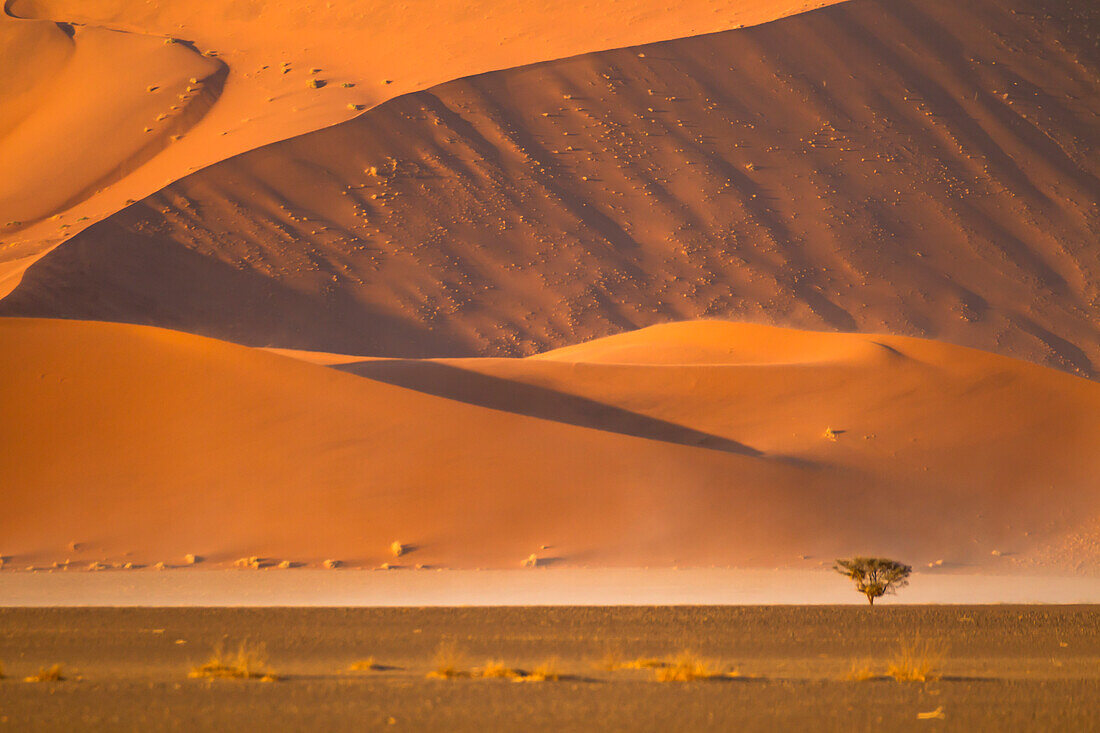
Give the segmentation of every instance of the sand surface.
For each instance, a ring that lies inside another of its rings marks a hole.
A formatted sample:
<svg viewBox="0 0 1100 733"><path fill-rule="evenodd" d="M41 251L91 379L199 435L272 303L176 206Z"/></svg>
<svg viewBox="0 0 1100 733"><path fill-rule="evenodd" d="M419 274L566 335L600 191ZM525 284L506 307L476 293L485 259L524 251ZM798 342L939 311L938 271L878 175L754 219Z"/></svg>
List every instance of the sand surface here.
<svg viewBox="0 0 1100 733"><path fill-rule="evenodd" d="M5 0L0 18L0 81L5 91L5 109L0 115L0 293L12 288L26 266L77 231L193 171L253 148L344 121L387 99L466 75L583 53L751 25L819 6L828 0L702 0L673 8L648 0L581 5L560 0L415 2L398 5L378 0L309 4L288 0L221 2L150 3L139 0Z"/></svg>
<svg viewBox="0 0 1100 733"><path fill-rule="evenodd" d="M839 556L870 552L900 557L920 567L1092 574L1096 569L1100 388L1095 382L992 354L906 337L802 332L721 322L693 322L656 327L525 360L369 360L328 367L261 350L156 328L87 322L4 319L0 321L0 370L5 408L0 418L0 474L5 477L5 512L0 516L6 572L57 567L180 565L192 553L203 567L225 567L242 557L317 567L326 558L354 567L517 567L529 557L542 566L712 566L819 568ZM408 545L400 558L389 552L394 540Z"/></svg>
<svg viewBox="0 0 1100 733"><path fill-rule="evenodd" d="M339 571L306 568L257 572L194 570L124 572L0 573L0 607L340 607L536 606L730 605L866 605L866 600L843 578L831 570L695 568L560 568L543 570ZM906 589L878 601L878 605L945 604L1100 604L1100 579L1093 576L1061 577L1047 573L1006 575L972 574L965 570L917 572Z"/></svg>
<svg viewBox="0 0 1100 733"><path fill-rule="evenodd" d="M250 344L377 356L518 356L666 321L718 317L802 328L914 335L976 347L1094 377L1100 357L1099 255L1100 67L1095 42L1100 20L1094 3L1025 0L855 0L759 26L480 75L395 99L351 121L235 157L174 184L67 242L28 270L20 286L0 303L0 313L148 323Z"/></svg>
<svg viewBox="0 0 1100 733"><path fill-rule="evenodd" d="M892 730L1095 730L1100 698L1100 621L1096 607L945 606L890 608L697 606L672 608L345 609L0 609L0 656L9 679L0 681L0 724L15 730L221 729L338 730L592 730L593 721L614 730ZM190 680L186 674L219 640L234 644L244 638L266 644L270 667L285 678L273 683ZM532 683L478 679L426 680L441 641L456 644L468 670L492 659L527 670L553 656L567 681ZM854 663L882 674L901 643L917 636L944 653L938 682L899 683L886 678L859 682L844 680ZM726 681L659 684L652 669L607 671L603 660L664 659L687 648L724 671L736 669L743 677ZM29 684L19 678L58 662L73 678L64 682ZM376 670L351 673L349 666L372 656ZM944 717L921 720L917 714L938 712Z"/></svg>

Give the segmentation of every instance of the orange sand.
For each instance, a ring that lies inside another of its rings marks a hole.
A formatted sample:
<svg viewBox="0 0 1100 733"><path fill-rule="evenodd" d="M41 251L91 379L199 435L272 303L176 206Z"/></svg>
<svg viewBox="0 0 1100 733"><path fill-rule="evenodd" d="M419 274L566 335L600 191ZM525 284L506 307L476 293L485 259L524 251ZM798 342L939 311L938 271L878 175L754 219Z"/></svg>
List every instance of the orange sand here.
<svg viewBox="0 0 1100 733"><path fill-rule="evenodd" d="M715 321L661 326L524 360L376 360L330 368L258 350L166 330L101 323L5 319L0 320L0 373L5 407L0 424L0 474L6 479L1 551L19 565L65 559L152 562L196 553L214 564L249 555L313 562L329 557L370 566L384 561L463 567L515 567L532 552L566 565L787 565L840 553L883 552L917 562L1075 570L1097 558L1096 515L1100 501L1094 478L1100 468L1100 385L1055 371L973 350L902 337L805 333ZM396 561L387 552L394 538L419 548Z"/></svg>
<svg viewBox="0 0 1100 733"><path fill-rule="evenodd" d="M812 8L834 0L741 0L732 6L719 0L698 0L673 7L650 0L627 0L593 5L559 0L446 0L396 4L379 0L304 3L294 0L151 3L140 0L6 0L0 20L0 88L5 90L4 110L0 112L0 293L13 286L28 263L77 231L190 172L259 146L343 121L387 99L462 76L581 53L751 25ZM181 83L196 77L203 104L171 110ZM75 31L70 39L55 23L67 23ZM229 74L223 79L206 77L220 68ZM8 88L18 92L18 102L9 105Z"/></svg>
<svg viewBox="0 0 1100 733"><path fill-rule="evenodd" d="M144 322L254 345L385 356L518 356L670 320L716 317L801 328L902 334L937 339L1026 359L1093 378L1100 368L1100 218L1100 87L1095 44L1070 32L1095 26L1065 8L1048 17L1030 11L1030 0L856 0L767 25L480 76L393 101L345 124L254 151L193 175L77 237L29 269L22 285L0 304L0 314Z"/></svg>

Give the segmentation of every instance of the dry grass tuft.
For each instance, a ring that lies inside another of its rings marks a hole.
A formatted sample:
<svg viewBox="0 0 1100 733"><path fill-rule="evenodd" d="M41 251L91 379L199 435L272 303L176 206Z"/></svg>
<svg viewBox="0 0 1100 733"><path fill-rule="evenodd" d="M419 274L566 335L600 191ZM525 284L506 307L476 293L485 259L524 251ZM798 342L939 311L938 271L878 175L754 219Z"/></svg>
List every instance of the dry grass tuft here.
<svg viewBox="0 0 1100 733"><path fill-rule="evenodd" d="M390 548L391 553L395 558L400 557L409 551L409 547L401 542L395 540L391 543Z"/></svg>
<svg viewBox="0 0 1100 733"><path fill-rule="evenodd" d="M903 643L896 655L889 662L886 673L890 677L900 682L920 682L933 681L940 678L941 674L939 669L946 655L946 650L941 646L917 640L909 643Z"/></svg>
<svg viewBox="0 0 1100 733"><path fill-rule="evenodd" d="M427 676L434 679L450 679L471 676L469 671L465 670L466 658L454 642L442 642L437 649L434 661L434 668Z"/></svg>
<svg viewBox="0 0 1100 733"><path fill-rule="evenodd" d="M514 679L522 677L523 673L516 669L508 667L502 660L489 660L481 669L476 672L477 677L489 679Z"/></svg>
<svg viewBox="0 0 1100 733"><path fill-rule="evenodd" d="M49 667L40 668L36 674L28 676L24 678L24 682L50 682L63 681L66 679L63 673L63 668L61 664L55 664Z"/></svg>
<svg viewBox="0 0 1100 733"><path fill-rule="evenodd" d="M724 673L716 665L709 661L698 657L692 653L685 650L669 663L655 669L655 675L658 682L682 682L702 680L708 680L736 676L736 673Z"/></svg>
<svg viewBox="0 0 1100 733"><path fill-rule="evenodd" d="M617 650L612 650L607 652L602 659L594 664L595 668L605 671L634 670L655 669L668 666L669 662L661 659L645 657L640 657L632 660L624 659L623 655Z"/></svg>
<svg viewBox="0 0 1100 733"><path fill-rule="evenodd" d="M349 667L349 671L373 671L376 667L374 657L369 657L364 659L353 662Z"/></svg>
<svg viewBox="0 0 1100 733"><path fill-rule="evenodd" d="M516 681L536 682L549 681L559 681L565 676L560 672L559 660L555 657L551 657L538 665L528 673L516 679Z"/></svg>
<svg viewBox="0 0 1100 733"><path fill-rule="evenodd" d="M875 672L873 664L870 660L854 660L851 665L848 671L842 678L847 681L867 681L875 679L879 677Z"/></svg>
<svg viewBox="0 0 1100 733"><path fill-rule="evenodd" d="M276 681L280 678L268 668L265 645L251 645L245 640L239 644L236 653L226 652L221 641L216 645L210 658L206 663L192 668L188 676L192 678L207 679L236 679L241 680L256 679L267 682Z"/></svg>

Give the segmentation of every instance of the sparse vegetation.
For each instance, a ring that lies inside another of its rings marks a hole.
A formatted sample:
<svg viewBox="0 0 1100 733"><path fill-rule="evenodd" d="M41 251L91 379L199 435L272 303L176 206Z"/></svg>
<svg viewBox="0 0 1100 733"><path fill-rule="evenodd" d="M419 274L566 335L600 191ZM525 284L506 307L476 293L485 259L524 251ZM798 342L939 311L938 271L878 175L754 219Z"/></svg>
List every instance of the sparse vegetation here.
<svg viewBox="0 0 1100 733"><path fill-rule="evenodd" d="M875 679L879 677L875 672L872 660L856 660L851 663L849 670L843 677L844 680L851 681L867 681Z"/></svg>
<svg viewBox="0 0 1100 733"><path fill-rule="evenodd" d="M700 658L691 652L685 650L678 655L668 663L655 669L655 680L662 682L684 682L733 677L737 676L737 672L725 673L711 661Z"/></svg>
<svg viewBox="0 0 1100 733"><path fill-rule="evenodd" d="M434 659L434 669L426 676L430 678L443 679L451 679L461 677L469 677L470 673L464 669L467 659L454 642L442 642L437 649Z"/></svg>
<svg viewBox="0 0 1100 733"><path fill-rule="evenodd" d="M887 558L855 557L850 559L838 559L833 569L854 581L857 591L864 594L872 607L875 599L887 593L895 593L897 589L907 586L912 567Z"/></svg>
<svg viewBox="0 0 1100 733"><path fill-rule="evenodd" d="M933 681L939 679L941 675L940 668L946 655L945 648L929 642L917 640L903 644L893 658L889 661L886 674L899 682L920 682Z"/></svg>
<svg viewBox="0 0 1100 733"><path fill-rule="evenodd" d="M205 679L232 679L243 680L256 679L267 682L279 680L278 676L270 670L267 664L266 648L263 644L251 645L246 641L242 641L235 652L227 652L222 641L216 645L210 658L206 663L193 667L188 676L192 678Z"/></svg>
<svg viewBox="0 0 1100 733"><path fill-rule="evenodd" d="M61 664L53 664L52 666L40 668L38 672L24 678L24 682L51 682L64 681L66 678L63 672L63 668Z"/></svg>
<svg viewBox="0 0 1100 733"><path fill-rule="evenodd" d="M561 673L558 659L555 657L551 657L538 665L527 674L520 678L524 681L538 682L541 681L558 681L565 676Z"/></svg>
<svg viewBox="0 0 1100 733"><path fill-rule="evenodd" d="M523 673L519 670L509 667L502 660L490 660L486 662L485 666L478 670L476 676L488 679L495 679L504 678L513 679L523 676Z"/></svg>
<svg viewBox="0 0 1100 733"><path fill-rule="evenodd" d="M391 554L395 557L400 557L410 550L408 546L396 540L391 543L390 548Z"/></svg>
<svg viewBox="0 0 1100 733"><path fill-rule="evenodd" d="M375 660L373 656L353 662L349 667L349 671L373 671L376 667Z"/></svg>

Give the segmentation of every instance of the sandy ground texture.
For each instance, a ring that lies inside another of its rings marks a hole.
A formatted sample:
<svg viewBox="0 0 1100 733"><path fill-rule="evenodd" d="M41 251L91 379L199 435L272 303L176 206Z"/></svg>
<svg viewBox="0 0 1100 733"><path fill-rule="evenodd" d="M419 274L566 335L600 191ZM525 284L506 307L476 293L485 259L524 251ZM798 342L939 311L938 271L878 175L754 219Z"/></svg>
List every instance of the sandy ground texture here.
<svg viewBox="0 0 1100 733"><path fill-rule="evenodd" d="M258 146L342 122L387 99L467 75L583 53L752 25L819 6L824 0L698 0L673 7L651 0L585 4L555 0L416 1L399 5L379 0L356 0L306 4L292 0L201 0L183 3L130 0L4 0L0 14L0 85L6 97L0 116L0 292L8 292L28 264L73 233L193 171Z"/></svg>
<svg viewBox="0 0 1100 733"><path fill-rule="evenodd" d="M520 356L669 320L724 318L802 328L901 334L943 340L1031 360L1092 378L1100 361L1100 260L1097 253L1100 131L1100 6L1088 0L855 0L749 28L594 54L464 79L393 100L347 123L256 150L187 177L67 242L28 270L20 286L0 303L0 313L148 323L254 345L388 356Z"/></svg>
<svg viewBox="0 0 1100 733"><path fill-rule="evenodd" d="M1100 617L1096 606L949 606L853 608L823 607L702 607L618 608L306 609L108 609L0 610L0 655L8 678L0 682L0 729L25 731L146 729L169 730L592 730L860 730L1055 730L1096 731L1100 717ZM220 642L234 646L243 638L266 646L268 667L282 678L275 682L188 679L188 673ZM442 643L460 672L483 667L490 659L527 672L553 657L563 680L537 682L471 678L427 679ZM664 660L686 649L731 677L695 682L657 682L655 669L621 669L632 660ZM941 656L927 682L898 682L884 675L900 644L919 638L923 648ZM29 684L21 679L57 662L67 680ZM864 681L845 679L864 667L875 677ZM351 665L369 659L374 667L352 672Z"/></svg>
<svg viewBox="0 0 1100 733"><path fill-rule="evenodd" d="M388 572L343 568L336 571L316 568L279 569L270 566L263 572L203 569L199 566L159 570L82 572L56 570L0 573L0 607L346 607L515 606L801 605L864 605L867 599L855 591L853 584L831 569L647 568L553 568L497 570L433 570ZM910 585L880 601L887 604L1100 604L1100 577L1087 575L1059 576L1049 572L1005 575L948 567L920 568L910 576ZM817 560L806 560L805 566L819 566Z"/></svg>
<svg viewBox="0 0 1100 733"><path fill-rule="evenodd" d="M158 328L60 320L0 319L0 475L5 483L0 550L7 571L182 565L193 554L201 567L227 567L254 556L261 565L321 565L326 559L357 567L517 568L524 562L557 566L815 567L853 553L895 556L916 565L990 572L1095 573L1100 546L1097 476L1100 471L1100 384L1053 369L947 344L903 337L808 332L714 321L662 325L524 359L355 361L330 367L261 350Z"/></svg>

